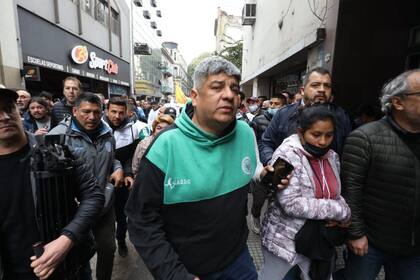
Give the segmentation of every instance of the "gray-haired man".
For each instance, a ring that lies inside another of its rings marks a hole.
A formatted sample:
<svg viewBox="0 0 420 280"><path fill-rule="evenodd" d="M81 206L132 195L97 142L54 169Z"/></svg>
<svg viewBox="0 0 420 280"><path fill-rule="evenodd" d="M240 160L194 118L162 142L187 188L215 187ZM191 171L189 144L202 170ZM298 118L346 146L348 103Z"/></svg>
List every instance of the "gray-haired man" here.
<svg viewBox="0 0 420 280"><path fill-rule="evenodd" d="M210 57L198 65L194 74L194 87L190 94L192 102L188 103L175 122L175 126L162 132L154 141L142 159L137 177L126 208L130 238L136 248L155 278L168 280L179 279L257 279L257 274L246 244L248 232L246 220L248 185L252 177L264 170L259 162L255 138L251 129L245 122L236 121L236 110L239 104L239 90L240 72L233 64L219 57Z"/></svg>
<svg viewBox="0 0 420 280"><path fill-rule="evenodd" d="M382 110L386 115L383 119L364 125L353 132L347 139L342 159L342 179L345 198L352 211L352 222L349 229L350 239L348 243L350 250L345 272L345 280L375 279L382 265L387 265L387 275L391 279L408 280L420 279L420 119L420 69L403 73L385 85L381 99Z"/></svg>

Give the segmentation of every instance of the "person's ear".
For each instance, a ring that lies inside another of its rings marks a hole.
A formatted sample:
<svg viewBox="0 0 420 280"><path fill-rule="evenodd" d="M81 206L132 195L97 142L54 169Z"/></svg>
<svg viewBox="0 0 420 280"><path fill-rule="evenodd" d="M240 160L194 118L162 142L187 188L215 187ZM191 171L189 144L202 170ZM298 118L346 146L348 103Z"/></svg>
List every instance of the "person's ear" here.
<svg viewBox="0 0 420 280"><path fill-rule="evenodd" d="M72 108L73 112L73 116L75 116L77 112L77 107L76 106Z"/></svg>
<svg viewBox="0 0 420 280"><path fill-rule="evenodd" d="M303 135L304 134L303 130L299 127L297 129L297 134L302 144L303 144L305 143Z"/></svg>
<svg viewBox="0 0 420 280"><path fill-rule="evenodd" d="M190 97L192 101L192 105L195 107L197 103L198 93L199 92L195 89L192 89L190 93Z"/></svg>
<svg viewBox="0 0 420 280"><path fill-rule="evenodd" d="M405 109L404 102L403 103L401 97L392 97L391 99L391 103L393 108L398 111L403 111Z"/></svg>
<svg viewBox="0 0 420 280"><path fill-rule="evenodd" d="M303 86L302 85L299 89L299 93L303 96L304 96L304 94L305 90L304 92L305 87Z"/></svg>

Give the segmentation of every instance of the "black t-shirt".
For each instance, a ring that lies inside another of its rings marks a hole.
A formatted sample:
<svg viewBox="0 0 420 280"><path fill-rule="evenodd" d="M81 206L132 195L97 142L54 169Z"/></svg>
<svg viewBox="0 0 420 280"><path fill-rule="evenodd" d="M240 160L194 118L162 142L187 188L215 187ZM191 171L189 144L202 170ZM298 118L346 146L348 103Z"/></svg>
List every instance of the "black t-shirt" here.
<svg viewBox="0 0 420 280"><path fill-rule="evenodd" d="M0 155L0 245L1 255L5 271L6 279L36 279L30 266L30 258L33 254L32 245L39 240L35 217L35 212L31 186L30 183L30 158L26 156L30 153L28 144L21 149L11 154L5 155Z"/></svg>

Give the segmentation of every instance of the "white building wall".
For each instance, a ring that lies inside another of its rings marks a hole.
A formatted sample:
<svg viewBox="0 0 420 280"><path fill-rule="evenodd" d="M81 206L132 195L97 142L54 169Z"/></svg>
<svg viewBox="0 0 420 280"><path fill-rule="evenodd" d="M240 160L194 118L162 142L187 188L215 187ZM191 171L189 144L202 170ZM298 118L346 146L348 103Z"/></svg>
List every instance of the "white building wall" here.
<svg viewBox="0 0 420 280"><path fill-rule="evenodd" d="M256 22L251 26L244 26L244 43L242 71L243 82L246 82L281 62L313 43L316 39L316 32L318 28L327 28L327 42L324 47L323 51L324 55L329 53L330 59L328 63L332 62L332 56L335 37L335 28L337 20L338 8L338 0L324 1L326 0L315 0L316 14L323 17L325 10L325 4L328 4L327 10L324 21L319 20L311 11L309 4L313 1L289 1L267 0L256 0Z"/></svg>

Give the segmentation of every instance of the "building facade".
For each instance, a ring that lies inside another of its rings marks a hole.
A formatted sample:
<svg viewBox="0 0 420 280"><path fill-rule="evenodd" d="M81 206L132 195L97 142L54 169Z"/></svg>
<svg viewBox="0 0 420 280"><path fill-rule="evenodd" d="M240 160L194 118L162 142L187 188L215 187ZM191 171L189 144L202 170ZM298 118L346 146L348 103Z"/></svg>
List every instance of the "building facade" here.
<svg viewBox="0 0 420 280"><path fill-rule="evenodd" d="M62 93L62 80L68 76L75 76L81 81L84 90L103 94L107 97L130 93L130 48L129 37L130 23L128 6L124 1L110 0L65 0L61 1L51 0L35 0L31 1L17 0L7 2L7 9L3 9L0 13L8 17L8 24L0 26L1 40L1 57L7 59L1 61L0 81L11 87L24 87L34 95L42 91L49 91L56 97L60 97ZM2 34L9 34L6 38Z"/></svg>
<svg viewBox="0 0 420 280"><path fill-rule="evenodd" d="M215 22L214 34L216 38L216 52L218 53L222 52L225 48L230 46L235 45L242 40L242 20L241 16L231 15L224 11L219 7L217 13L217 18Z"/></svg>
<svg viewBox="0 0 420 280"><path fill-rule="evenodd" d="M246 0L243 11L242 22L244 26L244 37L242 67L242 87L247 96L273 95L285 90L296 93L308 70L318 66L324 67L332 71L335 101L353 113L360 104L376 104L383 84L388 80L407 69L420 67L420 1L398 1L384 0L379 4L375 2L366 2L359 0L303 1Z"/></svg>
<svg viewBox="0 0 420 280"><path fill-rule="evenodd" d="M162 52L162 32L161 19L162 15L157 2L153 0L149 1L131 0L132 26L132 37L134 49L133 63L134 91L137 98L144 98L147 96L158 98L162 97L161 85L162 75L162 63L165 58Z"/></svg>

